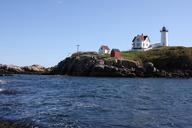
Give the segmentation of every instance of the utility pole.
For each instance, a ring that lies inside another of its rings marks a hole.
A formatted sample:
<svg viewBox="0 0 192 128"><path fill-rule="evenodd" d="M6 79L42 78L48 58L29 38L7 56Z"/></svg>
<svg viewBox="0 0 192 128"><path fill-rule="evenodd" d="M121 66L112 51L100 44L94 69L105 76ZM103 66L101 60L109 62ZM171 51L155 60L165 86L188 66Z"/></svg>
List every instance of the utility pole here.
<svg viewBox="0 0 192 128"><path fill-rule="evenodd" d="M77 49L77 55L79 58L79 49L80 45L78 44L76 45Z"/></svg>

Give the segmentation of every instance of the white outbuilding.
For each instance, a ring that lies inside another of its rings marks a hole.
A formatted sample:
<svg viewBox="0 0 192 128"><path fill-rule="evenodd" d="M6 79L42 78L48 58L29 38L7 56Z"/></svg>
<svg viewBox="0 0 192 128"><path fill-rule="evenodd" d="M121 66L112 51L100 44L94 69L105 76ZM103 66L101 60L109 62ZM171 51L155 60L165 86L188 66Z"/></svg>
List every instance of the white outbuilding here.
<svg viewBox="0 0 192 128"><path fill-rule="evenodd" d="M150 40L148 36L143 34L135 36L133 40L132 41L132 50L139 51L144 51L148 49L149 49L150 45Z"/></svg>
<svg viewBox="0 0 192 128"><path fill-rule="evenodd" d="M100 55L105 54L110 54L110 50L108 46L106 45L102 45L99 49L99 53Z"/></svg>

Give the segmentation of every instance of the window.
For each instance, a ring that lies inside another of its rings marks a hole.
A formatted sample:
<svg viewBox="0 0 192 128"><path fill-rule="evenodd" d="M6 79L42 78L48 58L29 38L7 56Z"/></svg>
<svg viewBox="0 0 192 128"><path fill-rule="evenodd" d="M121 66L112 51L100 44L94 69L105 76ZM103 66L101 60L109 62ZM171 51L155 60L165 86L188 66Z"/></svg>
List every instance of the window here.
<svg viewBox="0 0 192 128"><path fill-rule="evenodd" d="M139 43L137 43L137 47L140 47L142 45Z"/></svg>
<svg viewBox="0 0 192 128"><path fill-rule="evenodd" d="M140 40L140 38L137 38L138 43Z"/></svg>

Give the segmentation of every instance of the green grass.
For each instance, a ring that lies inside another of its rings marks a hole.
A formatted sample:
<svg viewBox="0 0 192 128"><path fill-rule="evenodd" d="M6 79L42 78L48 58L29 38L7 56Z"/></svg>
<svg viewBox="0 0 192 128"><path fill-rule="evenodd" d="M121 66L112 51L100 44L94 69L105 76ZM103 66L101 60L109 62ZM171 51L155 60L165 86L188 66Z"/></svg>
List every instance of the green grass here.
<svg viewBox="0 0 192 128"><path fill-rule="evenodd" d="M135 60L139 59L138 56L140 53L140 52L126 51L122 51L124 52L121 52L122 57L125 59ZM101 56L103 59L107 59L110 58L110 54L103 54L105 55L101 55Z"/></svg>
<svg viewBox="0 0 192 128"><path fill-rule="evenodd" d="M158 48L143 52L129 51L125 51L121 52L122 56L122 58L126 59L133 60L140 62L141 66L144 62L151 62L159 69L168 70L181 69L191 69L192 71L192 47L184 47L179 46L175 47L162 47ZM105 54L107 55L102 55L102 58L105 59L109 59L110 57L110 55L109 55Z"/></svg>
<svg viewBox="0 0 192 128"><path fill-rule="evenodd" d="M103 59L107 59L110 58L110 54L103 54L105 55L101 55L102 60Z"/></svg>
<svg viewBox="0 0 192 128"><path fill-rule="evenodd" d="M150 62L154 63L155 66L159 69L171 70L178 69L192 69L192 48L190 47L181 47L177 46L179 47L164 47L158 48L143 52L133 52L129 51L125 52L122 52L122 57L125 59L137 60L138 61L142 64L147 61Z"/></svg>
<svg viewBox="0 0 192 128"><path fill-rule="evenodd" d="M122 57L125 59L137 60L140 58L138 58L141 53L140 52L130 51L125 52L127 51L123 52L121 52Z"/></svg>

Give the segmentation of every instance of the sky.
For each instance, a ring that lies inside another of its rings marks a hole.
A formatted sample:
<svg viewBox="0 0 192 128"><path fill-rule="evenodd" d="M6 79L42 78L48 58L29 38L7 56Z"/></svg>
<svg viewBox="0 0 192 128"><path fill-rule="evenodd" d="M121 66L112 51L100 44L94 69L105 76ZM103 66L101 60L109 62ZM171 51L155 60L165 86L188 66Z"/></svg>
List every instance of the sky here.
<svg viewBox="0 0 192 128"><path fill-rule="evenodd" d="M56 65L57 63L76 51L76 45L80 44L80 51L98 51L99 47L104 44L109 46L111 48L117 48L124 51L125 50L131 49L131 42L135 35L143 33L149 36L152 43L156 43L160 42L160 29L165 25L169 31L169 46L181 46L192 47L192 0L0 0L0 64L13 64L21 66L27 65L38 64L48 67Z"/></svg>

